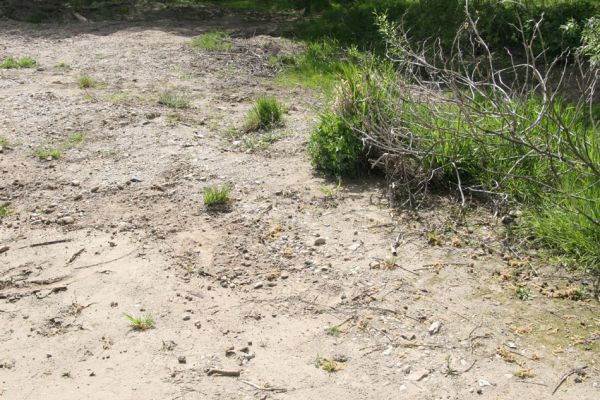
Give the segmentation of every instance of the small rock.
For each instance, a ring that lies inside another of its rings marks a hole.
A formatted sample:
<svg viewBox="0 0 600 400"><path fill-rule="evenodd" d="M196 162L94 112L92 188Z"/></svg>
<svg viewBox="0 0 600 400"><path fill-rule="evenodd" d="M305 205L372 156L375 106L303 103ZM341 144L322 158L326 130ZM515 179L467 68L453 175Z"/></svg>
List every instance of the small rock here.
<svg viewBox="0 0 600 400"><path fill-rule="evenodd" d="M183 317L183 321L187 321L191 319L192 318L188 315L186 315Z"/></svg>
<svg viewBox="0 0 600 400"><path fill-rule="evenodd" d="M280 277L282 279L288 279L289 275L290 274L286 271L282 271Z"/></svg>
<svg viewBox="0 0 600 400"><path fill-rule="evenodd" d="M100 187L98 186L94 186L96 187L91 188L91 193L95 193L99 191Z"/></svg>
<svg viewBox="0 0 600 400"><path fill-rule="evenodd" d="M420 381L429 375L430 370L422 369L424 370L419 370L412 373L407 377L408 380L417 382Z"/></svg>
<svg viewBox="0 0 600 400"><path fill-rule="evenodd" d="M11 248L8 246L1 246L0 249L0 254L1 254L8 251Z"/></svg>
<svg viewBox="0 0 600 400"><path fill-rule="evenodd" d="M440 330L442 325L440 321L436 321L432 323L428 329L428 333L431 335L433 335L437 334Z"/></svg>
<svg viewBox="0 0 600 400"><path fill-rule="evenodd" d="M75 219L74 218L70 216L66 216L59 219L58 222L61 225L69 225L74 223L75 221Z"/></svg>
<svg viewBox="0 0 600 400"><path fill-rule="evenodd" d="M512 342L513 341L509 341L505 344L510 348L513 349L517 349L517 347L516 343Z"/></svg>
<svg viewBox="0 0 600 400"><path fill-rule="evenodd" d="M79 185L80 187L80 182L76 180L72 180L74 181L71 181L71 185L74 186L78 187Z"/></svg>
<svg viewBox="0 0 600 400"><path fill-rule="evenodd" d="M186 357L184 356L179 356L178 358L178 362L181 364L186 364L187 360L186 362Z"/></svg>
<svg viewBox="0 0 600 400"><path fill-rule="evenodd" d="M326 239L324 238L318 238L314 241L314 245L317 246L325 245L326 243Z"/></svg>
<svg viewBox="0 0 600 400"><path fill-rule="evenodd" d="M483 379L479 379L481 380L478 380L478 383L480 387L492 386L492 384L488 381Z"/></svg>
<svg viewBox="0 0 600 400"><path fill-rule="evenodd" d="M200 329L202 326L201 321L196 321L194 324L197 329Z"/></svg>
<svg viewBox="0 0 600 400"><path fill-rule="evenodd" d="M137 183L142 182L142 179L139 178L134 176L134 178L133 176L130 180L130 182Z"/></svg>
<svg viewBox="0 0 600 400"><path fill-rule="evenodd" d="M258 282L254 285L254 289L259 289L263 287L264 285L264 283L262 282Z"/></svg>

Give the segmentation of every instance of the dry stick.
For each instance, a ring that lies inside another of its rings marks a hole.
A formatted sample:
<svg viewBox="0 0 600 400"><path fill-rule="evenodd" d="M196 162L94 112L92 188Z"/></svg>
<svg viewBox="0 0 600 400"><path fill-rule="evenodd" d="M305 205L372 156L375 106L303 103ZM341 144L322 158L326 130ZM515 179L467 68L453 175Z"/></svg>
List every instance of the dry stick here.
<svg viewBox="0 0 600 400"><path fill-rule="evenodd" d="M38 243L33 244L24 246L19 248L20 249L37 247L49 245L58 244L72 241L73 240L68 238L66 239L61 239L57 240L49 241Z"/></svg>
<svg viewBox="0 0 600 400"><path fill-rule="evenodd" d="M249 381L241 380L240 379L241 382L253 387L259 390L266 391L268 391L278 393L282 393L287 392L287 389L283 388L267 387L260 386Z"/></svg>
<svg viewBox="0 0 600 400"><path fill-rule="evenodd" d="M132 254L135 250L135 249L131 251L130 252L123 255L114 259L109 260L92 264L83 266L75 267L75 269L81 269L88 268L101 265L107 264L112 262L117 261L126 257Z"/></svg>
<svg viewBox="0 0 600 400"><path fill-rule="evenodd" d="M571 375L576 374L582 374L584 370L589 367L586 365L583 366L578 368L575 368L566 373L562 378L555 388L552 393L553 396L560 387Z"/></svg>
<svg viewBox="0 0 600 400"><path fill-rule="evenodd" d="M217 376L235 377L239 377L242 371L238 370L226 370L211 368L206 371L207 375L212 376L214 375Z"/></svg>
<svg viewBox="0 0 600 400"><path fill-rule="evenodd" d="M67 261L67 265L72 263L77 258L85 251L85 248L82 248L71 256L69 260Z"/></svg>

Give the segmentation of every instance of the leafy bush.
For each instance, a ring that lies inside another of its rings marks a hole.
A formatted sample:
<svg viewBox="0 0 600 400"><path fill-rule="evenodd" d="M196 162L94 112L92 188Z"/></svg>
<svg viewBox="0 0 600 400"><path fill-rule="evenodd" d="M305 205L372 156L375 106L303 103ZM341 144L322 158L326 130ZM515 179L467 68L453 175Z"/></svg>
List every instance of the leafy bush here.
<svg viewBox="0 0 600 400"><path fill-rule="evenodd" d="M232 45L231 40L229 34L222 32L208 32L210 33L203 34L195 38L190 41L190 45L194 47L200 48L209 51L226 51L231 49Z"/></svg>
<svg viewBox="0 0 600 400"><path fill-rule="evenodd" d="M37 64L36 60L30 57L27 56L16 59L11 57L6 58L0 65L0 68L5 69L12 69L31 68L35 67Z"/></svg>
<svg viewBox="0 0 600 400"><path fill-rule="evenodd" d="M269 97L260 97L251 108L246 118L245 125L245 131L254 131L268 129L283 125L283 108L275 98Z"/></svg>

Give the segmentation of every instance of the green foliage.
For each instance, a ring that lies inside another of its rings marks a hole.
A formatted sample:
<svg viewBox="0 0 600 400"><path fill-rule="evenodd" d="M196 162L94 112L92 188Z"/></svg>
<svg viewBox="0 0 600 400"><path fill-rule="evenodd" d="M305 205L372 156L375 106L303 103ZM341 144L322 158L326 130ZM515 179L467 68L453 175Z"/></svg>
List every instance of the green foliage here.
<svg viewBox="0 0 600 400"><path fill-rule="evenodd" d="M520 287L522 286L515 288L515 296L520 300L525 301L533 299L535 297L531 289L526 287Z"/></svg>
<svg viewBox="0 0 600 400"><path fill-rule="evenodd" d="M212 207L216 206L225 205L231 201L230 196L230 188L226 186L220 187L214 186L210 186L204 193L203 198L204 204L208 207Z"/></svg>
<svg viewBox="0 0 600 400"><path fill-rule="evenodd" d="M186 109L190 107L190 103L189 99L185 96L181 94L170 91L164 91L159 94L159 98L158 103L165 106L176 109Z"/></svg>
<svg viewBox="0 0 600 400"><path fill-rule="evenodd" d="M217 31L213 32L206 33L194 38L190 41L190 45L194 47L209 51L226 51L232 48L231 38L228 33L222 32Z"/></svg>
<svg viewBox="0 0 600 400"><path fill-rule="evenodd" d="M318 123L310 137L308 150L314 167L330 175L338 177L347 176L351 177L358 175L364 163L363 145L360 139L353 130L353 124L342 117L331 112L322 114Z"/></svg>
<svg viewBox="0 0 600 400"><path fill-rule="evenodd" d="M0 64L0 68L5 69L13 69L32 68L36 66L37 64L36 60L28 56L24 56L26 57L16 58L8 57Z"/></svg>
<svg viewBox="0 0 600 400"><path fill-rule="evenodd" d="M259 97L247 114L245 124L245 130L248 131L266 130L281 126L283 125L283 108L275 98L271 97Z"/></svg>
<svg viewBox="0 0 600 400"><path fill-rule="evenodd" d="M579 49L580 53L589 58L591 64L596 67L600 67L600 17L592 17L587 20L581 35L582 37L582 44Z"/></svg>
<svg viewBox="0 0 600 400"><path fill-rule="evenodd" d="M123 313L123 317L124 315L130 323L133 329L142 331L154 328L155 326L155 322L152 316L148 314L137 317L127 313Z"/></svg>
<svg viewBox="0 0 600 400"><path fill-rule="evenodd" d="M81 75L78 79L78 84L79 88L83 89L94 88L97 86L97 82L95 79L88 75Z"/></svg>
<svg viewBox="0 0 600 400"><path fill-rule="evenodd" d="M2 218L7 216L10 214L10 210L8 205L6 204L0 204L0 218Z"/></svg>
<svg viewBox="0 0 600 400"><path fill-rule="evenodd" d="M64 155L63 151L57 148L51 149L50 149L39 148L35 150L35 153L38 159L42 160L46 160L51 159L56 160L62 158Z"/></svg>
<svg viewBox="0 0 600 400"><path fill-rule="evenodd" d="M4 138L5 137L0 136L0 146L8 146L9 144L9 143L8 139Z"/></svg>

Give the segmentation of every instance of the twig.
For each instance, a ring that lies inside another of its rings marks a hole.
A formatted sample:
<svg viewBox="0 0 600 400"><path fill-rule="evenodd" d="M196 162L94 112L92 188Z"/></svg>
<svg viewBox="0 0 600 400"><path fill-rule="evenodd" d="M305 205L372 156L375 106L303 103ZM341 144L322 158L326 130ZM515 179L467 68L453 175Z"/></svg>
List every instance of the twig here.
<svg viewBox="0 0 600 400"><path fill-rule="evenodd" d="M73 254L67 262L67 265L72 263L77 258L85 251L85 248L81 248L80 250Z"/></svg>
<svg viewBox="0 0 600 400"><path fill-rule="evenodd" d="M547 387L548 385L542 382L537 382L522 380L517 380L515 381L519 383L530 384L542 386L546 386Z"/></svg>
<svg viewBox="0 0 600 400"><path fill-rule="evenodd" d="M206 372L208 376L218 376L235 377L239 377L242 371L238 370L226 370L211 368L206 371Z"/></svg>
<svg viewBox="0 0 600 400"><path fill-rule="evenodd" d="M266 386L260 386L249 381L241 380L239 381L255 388L259 390L273 392L278 393L282 393L287 392L287 389L283 388L278 388Z"/></svg>
<svg viewBox="0 0 600 400"><path fill-rule="evenodd" d="M553 396L560 387L571 375L575 374L582 375L584 370L589 366L585 365L584 366L577 368L572 369L563 376L560 381L555 388L552 393Z"/></svg>
<svg viewBox="0 0 600 400"><path fill-rule="evenodd" d="M73 241L69 238L66 239L62 239L50 241L42 242L24 246L19 248L20 249L37 247L49 245L64 243Z"/></svg>
<svg viewBox="0 0 600 400"><path fill-rule="evenodd" d="M130 252L123 255L114 259L109 260L101 262L83 266L75 267L75 269L81 269L88 268L101 265L107 264L112 262L117 261L126 257L132 254L135 250L135 249L131 251Z"/></svg>

